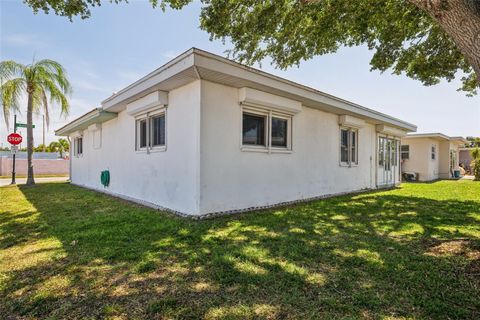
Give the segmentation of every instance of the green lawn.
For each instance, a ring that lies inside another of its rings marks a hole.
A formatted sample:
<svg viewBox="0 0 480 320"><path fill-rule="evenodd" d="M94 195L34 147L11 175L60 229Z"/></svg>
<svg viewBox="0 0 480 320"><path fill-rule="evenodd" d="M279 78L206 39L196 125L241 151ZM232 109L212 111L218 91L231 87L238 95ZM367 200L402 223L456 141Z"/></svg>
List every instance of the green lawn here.
<svg viewBox="0 0 480 320"><path fill-rule="evenodd" d="M405 184L394 190L339 197L271 210L200 221L187 220L135 205L64 183L40 184L34 187L12 186L0 188L0 317L7 319L104 319L320 319L344 318L353 319L480 319L480 181L441 181L427 184Z"/></svg>

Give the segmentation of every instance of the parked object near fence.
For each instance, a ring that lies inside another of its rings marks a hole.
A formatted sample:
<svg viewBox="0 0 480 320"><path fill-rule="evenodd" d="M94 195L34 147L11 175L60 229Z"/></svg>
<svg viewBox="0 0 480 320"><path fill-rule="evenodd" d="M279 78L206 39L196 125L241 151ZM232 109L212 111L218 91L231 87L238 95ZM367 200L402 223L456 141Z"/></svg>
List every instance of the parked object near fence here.
<svg viewBox="0 0 480 320"><path fill-rule="evenodd" d="M63 159L33 159L33 164L35 172L35 175L46 175L69 174L69 160ZM5 156L0 156L0 176L6 176L11 175L13 164L13 158ZM16 166L16 175L27 175L27 159L23 158L19 158L17 153Z"/></svg>

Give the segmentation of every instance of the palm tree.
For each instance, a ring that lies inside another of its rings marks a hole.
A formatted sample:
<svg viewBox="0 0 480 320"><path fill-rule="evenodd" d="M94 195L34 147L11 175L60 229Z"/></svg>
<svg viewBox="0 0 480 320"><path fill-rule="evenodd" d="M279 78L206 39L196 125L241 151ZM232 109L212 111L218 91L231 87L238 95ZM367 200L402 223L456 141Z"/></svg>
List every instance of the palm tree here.
<svg viewBox="0 0 480 320"><path fill-rule="evenodd" d="M63 138L61 138L58 140L59 142L61 153L61 157L63 158L66 152L69 152L69 148L70 146L68 140Z"/></svg>
<svg viewBox="0 0 480 320"><path fill-rule="evenodd" d="M67 77L66 72L62 65L55 61L47 59L37 61L33 61L32 64L24 65L11 60L0 62L0 101L3 108L3 112L7 127L9 127L9 116L11 111L19 111L19 101L21 96L26 93L27 97L27 141L28 163L28 172L27 185L32 185L36 182L34 180L32 160L33 144L32 112L37 112L43 108L46 122L48 128L49 120L49 101L52 104L56 103L60 105L62 115L68 114L69 108L69 103L65 95L71 94L71 87Z"/></svg>

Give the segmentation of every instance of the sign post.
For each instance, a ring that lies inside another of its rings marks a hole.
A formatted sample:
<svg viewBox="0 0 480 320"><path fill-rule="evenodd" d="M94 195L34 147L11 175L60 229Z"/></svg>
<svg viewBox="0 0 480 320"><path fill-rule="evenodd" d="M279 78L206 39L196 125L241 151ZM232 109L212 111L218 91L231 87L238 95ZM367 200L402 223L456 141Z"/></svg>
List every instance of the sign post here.
<svg viewBox="0 0 480 320"><path fill-rule="evenodd" d="M12 178L11 185L16 184L15 176L16 174L15 169L16 171L16 153L17 145L21 143L22 141L22 137L18 134L16 132L17 126L16 117L17 117L15 113L14 117L14 133L7 136L7 140L11 145L11 150L14 151L15 148L15 152L13 152L13 159L12 174Z"/></svg>

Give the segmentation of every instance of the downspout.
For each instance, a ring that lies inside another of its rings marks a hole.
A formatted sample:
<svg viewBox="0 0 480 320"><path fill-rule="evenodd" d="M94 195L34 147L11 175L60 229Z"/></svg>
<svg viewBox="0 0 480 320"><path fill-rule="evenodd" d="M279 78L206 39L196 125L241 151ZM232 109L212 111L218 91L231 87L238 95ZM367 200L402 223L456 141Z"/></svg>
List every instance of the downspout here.
<svg viewBox="0 0 480 320"><path fill-rule="evenodd" d="M67 139L69 143L69 178L70 184L72 181L72 151L73 145L72 147L70 136L67 136Z"/></svg>
<svg viewBox="0 0 480 320"><path fill-rule="evenodd" d="M374 136L374 161L375 181L375 188L378 189L378 167L377 169L378 163L378 142L379 140L378 133L375 129Z"/></svg>
<svg viewBox="0 0 480 320"><path fill-rule="evenodd" d="M196 171L195 178L196 176L195 184L196 194L195 199L196 213L200 215L202 213L201 192L202 194L201 179L202 155L201 152L202 130L202 119L203 97L203 83L200 74L196 65L194 64L193 68L196 75L199 81L200 81L198 115L198 139L196 143L196 151L198 159L196 166Z"/></svg>

